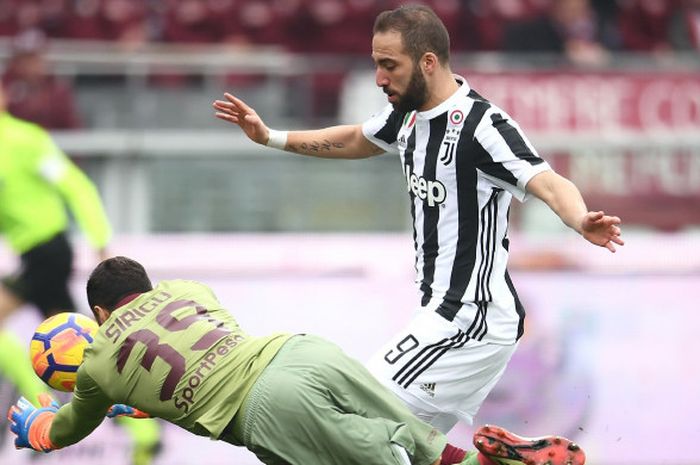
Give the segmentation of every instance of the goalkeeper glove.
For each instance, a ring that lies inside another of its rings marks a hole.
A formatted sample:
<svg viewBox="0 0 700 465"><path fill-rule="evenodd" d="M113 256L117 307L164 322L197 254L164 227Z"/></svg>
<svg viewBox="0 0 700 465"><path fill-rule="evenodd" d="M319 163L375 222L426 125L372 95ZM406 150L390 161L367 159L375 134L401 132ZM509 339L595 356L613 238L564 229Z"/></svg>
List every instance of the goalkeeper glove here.
<svg viewBox="0 0 700 465"><path fill-rule="evenodd" d="M149 418L150 415L142 411L130 406L123 404L113 404L109 409L106 416L110 418L120 417L145 418Z"/></svg>
<svg viewBox="0 0 700 465"><path fill-rule="evenodd" d="M15 445L16 449L29 448L39 451L47 452L59 448L52 444L49 438L49 433L53 419L60 405L48 394L42 394L38 397L41 408L34 407L26 398L22 397L8 410L8 419L10 422L10 430L17 436L15 440Z"/></svg>

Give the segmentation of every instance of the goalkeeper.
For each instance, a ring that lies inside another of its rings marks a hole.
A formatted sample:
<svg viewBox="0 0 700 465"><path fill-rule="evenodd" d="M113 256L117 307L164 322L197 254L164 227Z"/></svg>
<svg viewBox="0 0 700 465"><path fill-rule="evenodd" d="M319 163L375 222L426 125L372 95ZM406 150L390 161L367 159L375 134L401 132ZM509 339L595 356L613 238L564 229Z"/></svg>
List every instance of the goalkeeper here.
<svg viewBox="0 0 700 465"><path fill-rule="evenodd" d="M31 366L18 355L25 352L25 348L13 332L2 329L5 319L26 303L34 304L45 317L64 311L76 311L68 286L73 264L73 249L68 237L69 221L66 206L101 259L106 257L106 246L111 236L111 229L97 190L91 181L55 144L48 133L37 125L15 118L6 111L4 92L0 83L0 230L11 249L20 256L21 265L16 272L3 278L0 284L0 373L11 381L23 395L34 401L46 391L46 387L33 372ZM132 465L149 465L157 449L159 438L159 426L154 422L135 422L125 418L120 422L133 442Z"/></svg>
<svg viewBox="0 0 700 465"><path fill-rule="evenodd" d="M125 257L114 257L99 263L87 282L87 298L100 328L92 344L86 349L71 402L63 407L43 401L44 408L36 409L22 398L10 411L11 430L17 435L16 445L46 452L81 441L102 422L106 413L143 416L142 412L165 419L192 433L246 447L267 465L429 465L448 464L483 465L523 463L530 465L583 465L583 451L562 437L525 440L496 427L482 427L474 437L480 452L467 453L447 444L445 436L411 414L400 400L378 382L360 363L348 357L336 346L320 338L308 335L275 334L256 338L245 333L205 284L182 280L164 281L154 288L142 265Z"/></svg>

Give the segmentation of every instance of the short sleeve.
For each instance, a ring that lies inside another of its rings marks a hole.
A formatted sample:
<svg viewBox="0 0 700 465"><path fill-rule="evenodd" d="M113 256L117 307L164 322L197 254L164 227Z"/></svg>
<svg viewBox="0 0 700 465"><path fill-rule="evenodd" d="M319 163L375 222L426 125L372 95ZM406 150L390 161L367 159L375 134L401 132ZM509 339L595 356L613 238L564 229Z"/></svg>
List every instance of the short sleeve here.
<svg viewBox="0 0 700 465"><path fill-rule="evenodd" d="M476 160L476 165L485 178L489 179L493 184L508 191L516 198L522 202L526 201L529 197L526 187L527 183L537 174L551 169L548 163L540 157L517 123L509 118L507 114L494 106L486 114L475 130L475 139L477 147Z"/></svg>
<svg viewBox="0 0 700 465"><path fill-rule="evenodd" d="M363 123L362 127L363 135L371 142L388 152L398 153L398 146L397 141L398 135L404 115L394 110L391 105L387 105L382 111L374 115L368 120Z"/></svg>

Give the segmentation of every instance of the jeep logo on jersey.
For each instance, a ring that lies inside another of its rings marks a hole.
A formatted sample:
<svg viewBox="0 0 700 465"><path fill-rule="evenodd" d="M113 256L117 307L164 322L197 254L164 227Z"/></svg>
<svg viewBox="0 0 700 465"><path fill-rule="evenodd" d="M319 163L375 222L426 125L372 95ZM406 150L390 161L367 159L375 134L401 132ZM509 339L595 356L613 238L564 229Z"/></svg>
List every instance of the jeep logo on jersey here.
<svg viewBox="0 0 700 465"><path fill-rule="evenodd" d="M406 179L408 191L413 193L417 197L422 200L427 202L428 206L432 207L443 203L447 196L447 191L445 187L440 181L434 180L428 180L421 176L418 176L414 173L409 172L409 168L407 165L405 168Z"/></svg>

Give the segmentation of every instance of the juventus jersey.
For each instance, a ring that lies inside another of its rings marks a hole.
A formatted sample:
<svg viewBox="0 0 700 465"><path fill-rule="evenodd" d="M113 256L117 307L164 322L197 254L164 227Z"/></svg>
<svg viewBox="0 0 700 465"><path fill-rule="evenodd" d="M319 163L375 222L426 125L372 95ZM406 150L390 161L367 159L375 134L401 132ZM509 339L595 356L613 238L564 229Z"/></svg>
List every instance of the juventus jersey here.
<svg viewBox="0 0 700 465"><path fill-rule="evenodd" d="M507 271L508 247L508 217L511 197L524 201L529 197L524 187L533 176L551 168L538 155L517 124L503 111L471 90L465 78L454 76L461 86L452 96L435 108L422 112L399 113L390 105L364 123L362 129L366 138L384 150L399 153L410 201L416 257L417 282L422 293L422 308L436 312L459 327L468 338L506 344L512 343L522 335L524 312Z"/></svg>

